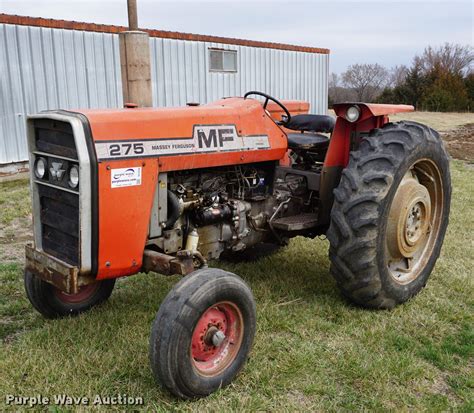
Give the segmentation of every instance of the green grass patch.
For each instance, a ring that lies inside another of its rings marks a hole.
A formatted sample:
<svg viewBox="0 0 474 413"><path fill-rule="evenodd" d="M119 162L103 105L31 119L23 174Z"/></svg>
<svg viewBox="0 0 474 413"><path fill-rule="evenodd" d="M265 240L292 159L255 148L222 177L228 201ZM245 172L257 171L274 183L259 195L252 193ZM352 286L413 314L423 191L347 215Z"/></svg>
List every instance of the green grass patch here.
<svg viewBox="0 0 474 413"><path fill-rule="evenodd" d="M31 211L31 207L29 195L29 187L28 180L14 180L16 181L11 181L0 183L0 223L4 228L16 218L26 217Z"/></svg>
<svg viewBox="0 0 474 413"><path fill-rule="evenodd" d="M453 198L450 224L441 256L427 286L417 297L391 311L370 311L357 308L343 299L329 274L328 241L295 238L288 247L255 263L227 264L221 262L212 264L241 275L252 287L257 302L258 324L255 345L248 363L235 383L203 400L184 402L173 398L153 381L148 360L148 342L151 324L162 301L178 278L143 274L119 280L110 300L104 305L76 318L50 321L44 319L31 308L23 292L21 263L1 264L0 269L0 309L3 346L0 355L0 394L93 396L124 394L144 397L143 411L295 411L388 410L473 411L473 326L474 322L473 249L474 218L472 213L474 169L461 162L452 161ZM2 186L2 200L11 206L1 210L0 221L4 224L28 212L28 189L25 181ZM13 208L8 193L13 193L22 208ZM59 407L50 411L69 411L75 408ZM0 410L7 409L2 399Z"/></svg>

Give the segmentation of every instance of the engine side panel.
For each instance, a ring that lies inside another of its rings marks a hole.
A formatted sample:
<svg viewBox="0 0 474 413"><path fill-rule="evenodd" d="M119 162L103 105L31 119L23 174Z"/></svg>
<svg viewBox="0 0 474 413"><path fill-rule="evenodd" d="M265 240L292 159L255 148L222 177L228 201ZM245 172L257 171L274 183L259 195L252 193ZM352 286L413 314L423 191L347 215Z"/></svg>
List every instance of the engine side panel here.
<svg viewBox="0 0 474 413"><path fill-rule="evenodd" d="M99 175L98 183L99 197L99 231L98 270L97 279L113 278L137 273L141 267L144 247L146 242L153 199L158 177L158 164L156 160L131 159L109 162L101 162L98 169Z"/></svg>

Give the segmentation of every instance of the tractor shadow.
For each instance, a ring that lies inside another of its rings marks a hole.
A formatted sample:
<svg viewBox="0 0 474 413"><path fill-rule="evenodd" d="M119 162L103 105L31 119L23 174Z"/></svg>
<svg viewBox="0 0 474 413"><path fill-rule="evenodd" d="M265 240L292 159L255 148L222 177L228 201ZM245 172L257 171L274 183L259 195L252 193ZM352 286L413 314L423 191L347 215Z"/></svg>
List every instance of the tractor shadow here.
<svg viewBox="0 0 474 413"><path fill-rule="evenodd" d="M310 239L298 237L291 240L289 245L283 247L270 244L264 244L250 249L243 254L227 254L220 259L209 262L209 267L220 268L238 275L248 283L254 294L256 301L271 301L277 303L288 300L303 300L307 302L332 302L337 305L351 305L348 301L341 296L335 282L329 272L328 240ZM112 299L119 294L120 300L119 305L132 307L149 314L156 314L161 303L173 286L181 276L164 276L157 274L149 273L118 280Z"/></svg>
<svg viewBox="0 0 474 413"><path fill-rule="evenodd" d="M222 260L210 264L212 265L236 273L249 283L257 299L262 295L280 301L286 299L302 299L312 301L330 297L338 301L344 301L340 295L335 282L329 272L328 241L317 239L307 239L300 236L291 240L289 245L285 247L280 247L268 244L256 247L249 255L239 261L238 255L235 260Z"/></svg>

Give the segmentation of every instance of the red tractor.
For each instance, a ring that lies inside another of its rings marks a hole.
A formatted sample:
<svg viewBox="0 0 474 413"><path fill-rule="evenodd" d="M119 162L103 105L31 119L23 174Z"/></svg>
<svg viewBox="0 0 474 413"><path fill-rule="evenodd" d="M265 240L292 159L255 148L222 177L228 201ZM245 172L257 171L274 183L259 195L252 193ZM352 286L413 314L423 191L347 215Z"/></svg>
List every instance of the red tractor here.
<svg viewBox="0 0 474 413"><path fill-rule="evenodd" d="M34 246L26 246L25 286L29 300L40 313L49 318L78 314L108 299L117 278L143 272L184 275L161 304L151 330L150 359L155 378L175 395L184 398L202 397L230 383L244 365L253 343L256 324L256 306L249 286L235 274L206 266L208 260L217 259L223 254L239 256L266 243L285 245L291 237L327 235L330 245L331 272L345 297L364 307L390 308L415 296L425 285L439 255L448 223L451 189L448 157L438 133L426 126L413 122L390 123L387 115L414 110L411 106L348 103L335 105L336 118L306 114L308 105L303 102L282 102L262 92L249 92L242 98L226 98L207 105L176 108L127 108L118 110L50 111L29 117L28 130L34 222Z"/></svg>

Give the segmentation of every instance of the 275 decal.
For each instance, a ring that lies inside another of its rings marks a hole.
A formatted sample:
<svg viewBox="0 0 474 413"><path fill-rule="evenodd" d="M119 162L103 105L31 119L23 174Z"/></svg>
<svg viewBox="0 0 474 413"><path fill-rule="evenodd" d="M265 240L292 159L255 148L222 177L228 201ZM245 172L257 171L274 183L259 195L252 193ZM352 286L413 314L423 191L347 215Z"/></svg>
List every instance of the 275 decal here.
<svg viewBox="0 0 474 413"><path fill-rule="evenodd" d="M134 155L140 155L144 153L144 143L117 143L115 144L110 144L108 147L109 156L113 157L117 156L117 157L121 156Z"/></svg>

